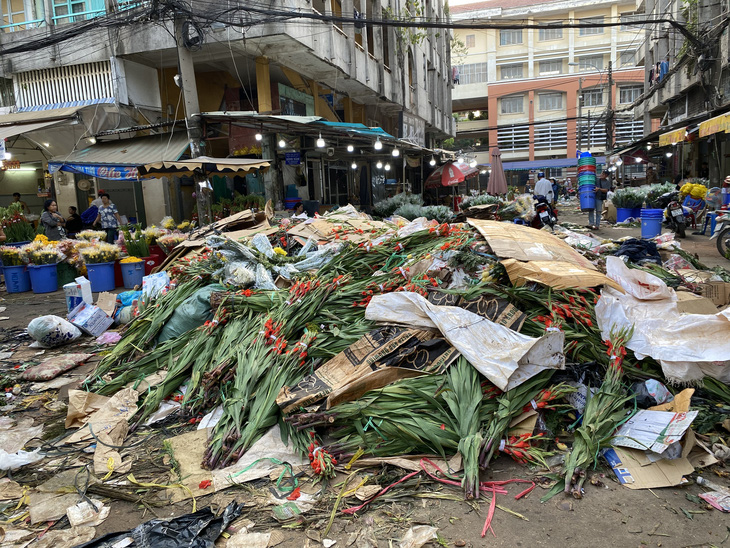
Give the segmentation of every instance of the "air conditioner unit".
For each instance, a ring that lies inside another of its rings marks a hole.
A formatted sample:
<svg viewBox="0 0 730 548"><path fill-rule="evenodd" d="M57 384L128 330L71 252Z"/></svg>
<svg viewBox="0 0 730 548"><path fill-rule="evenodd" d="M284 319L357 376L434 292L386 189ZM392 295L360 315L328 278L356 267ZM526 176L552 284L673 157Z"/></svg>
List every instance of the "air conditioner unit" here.
<svg viewBox="0 0 730 548"><path fill-rule="evenodd" d="M333 157L335 153L335 151L334 147L327 147L327 156L329 157Z"/></svg>

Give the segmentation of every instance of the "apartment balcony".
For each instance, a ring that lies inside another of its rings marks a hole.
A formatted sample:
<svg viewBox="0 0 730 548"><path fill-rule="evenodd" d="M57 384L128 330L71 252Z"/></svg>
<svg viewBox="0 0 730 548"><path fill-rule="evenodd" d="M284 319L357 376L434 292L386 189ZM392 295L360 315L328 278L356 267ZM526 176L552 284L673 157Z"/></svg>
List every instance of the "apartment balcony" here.
<svg viewBox="0 0 730 548"><path fill-rule="evenodd" d="M489 122L485 119L478 120L474 120L456 121L456 133L459 138L470 138L486 136L488 135ZM462 135L467 134L469 135Z"/></svg>
<svg viewBox="0 0 730 548"><path fill-rule="evenodd" d="M452 92L452 103L454 111L483 109L487 109L487 82L479 82L477 83L472 83L453 85Z"/></svg>

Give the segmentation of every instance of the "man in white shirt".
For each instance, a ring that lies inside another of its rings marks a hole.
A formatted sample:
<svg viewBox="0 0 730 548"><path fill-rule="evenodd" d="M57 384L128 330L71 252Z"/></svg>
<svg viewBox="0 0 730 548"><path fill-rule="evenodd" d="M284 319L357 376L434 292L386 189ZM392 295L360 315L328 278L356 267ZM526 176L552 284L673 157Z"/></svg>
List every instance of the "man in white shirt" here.
<svg viewBox="0 0 730 548"><path fill-rule="evenodd" d="M552 203L554 199L553 187L551 181L546 178L543 172L539 172L538 175L539 179L535 185L534 196L543 196L547 199L548 203Z"/></svg>

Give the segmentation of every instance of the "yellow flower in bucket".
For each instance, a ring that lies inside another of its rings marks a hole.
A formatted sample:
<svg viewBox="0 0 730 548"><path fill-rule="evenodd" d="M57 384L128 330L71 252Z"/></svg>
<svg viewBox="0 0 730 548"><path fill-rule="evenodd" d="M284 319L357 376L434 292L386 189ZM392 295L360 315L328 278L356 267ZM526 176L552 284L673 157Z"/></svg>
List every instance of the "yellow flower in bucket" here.
<svg viewBox="0 0 730 548"><path fill-rule="evenodd" d="M141 262L144 260L142 259L137 257L131 256L123 258L120 262L121 264L125 264Z"/></svg>

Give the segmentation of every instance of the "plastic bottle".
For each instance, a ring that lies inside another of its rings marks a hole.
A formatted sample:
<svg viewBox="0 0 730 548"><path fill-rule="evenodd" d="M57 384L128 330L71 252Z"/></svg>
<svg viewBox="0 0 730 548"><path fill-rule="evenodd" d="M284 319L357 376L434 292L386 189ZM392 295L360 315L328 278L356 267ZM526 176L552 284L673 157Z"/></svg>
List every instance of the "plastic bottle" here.
<svg viewBox="0 0 730 548"><path fill-rule="evenodd" d="M696 484L704 486L717 492L730 497L730 489L729 489L718 484L699 475L696 480Z"/></svg>

